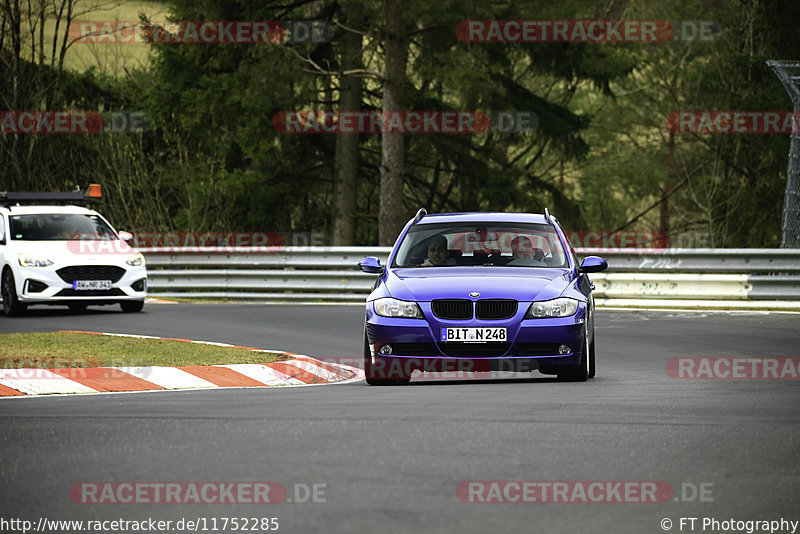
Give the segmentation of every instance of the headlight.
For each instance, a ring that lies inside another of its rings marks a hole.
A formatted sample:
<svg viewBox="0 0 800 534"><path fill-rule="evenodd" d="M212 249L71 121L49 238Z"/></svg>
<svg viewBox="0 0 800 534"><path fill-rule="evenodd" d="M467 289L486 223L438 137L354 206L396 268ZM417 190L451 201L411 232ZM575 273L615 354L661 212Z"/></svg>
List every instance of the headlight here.
<svg viewBox="0 0 800 534"><path fill-rule="evenodd" d="M141 266L145 265L144 257L141 253L137 253L126 260L126 263L131 266Z"/></svg>
<svg viewBox="0 0 800 534"><path fill-rule="evenodd" d="M54 262L48 259L34 256L28 254L21 253L19 256L19 262L21 266L26 267L46 267L52 265Z"/></svg>
<svg viewBox="0 0 800 534"><path fill-rule="evenodd" d="M386 317L423 318L422 312L416 302L412 302L404 301L392 298L381 298L374 301L374 308L377 314Z"/></svg>
<svg viewBox="0 0 800 534"><path fill-rule="evenodd" d="M576 313L579 305L579 301L569 298L562 297L547 301L541 302L533 302L525 315L525 319L548 318L567 317Z"/></svg>

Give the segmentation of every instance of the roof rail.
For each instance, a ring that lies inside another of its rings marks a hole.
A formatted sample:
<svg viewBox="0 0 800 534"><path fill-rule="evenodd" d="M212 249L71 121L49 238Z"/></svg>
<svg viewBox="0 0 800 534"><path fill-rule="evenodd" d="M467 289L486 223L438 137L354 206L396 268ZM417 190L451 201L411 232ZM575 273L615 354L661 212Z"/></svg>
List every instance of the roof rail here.
<svg viewBox="0 0 800 534"><path fill-rule="evenodd" d="M424 208L420 208L417 212L413 220L412 225L417 223L420 220L426 215L428 214L427 210Z"/></svg>
<svg viewBox="0 0 800 534"><path fill-rule="evenodd" d="M0 205L7 207L14 205L31 204L42 204L46 203L59 204L76 204L82 206L86 206L89 199L83 190L78 186L75 191L69 192L0 192ZM102 198L98 184L90 184L88 192L88 197L94 198Z"/></svg>

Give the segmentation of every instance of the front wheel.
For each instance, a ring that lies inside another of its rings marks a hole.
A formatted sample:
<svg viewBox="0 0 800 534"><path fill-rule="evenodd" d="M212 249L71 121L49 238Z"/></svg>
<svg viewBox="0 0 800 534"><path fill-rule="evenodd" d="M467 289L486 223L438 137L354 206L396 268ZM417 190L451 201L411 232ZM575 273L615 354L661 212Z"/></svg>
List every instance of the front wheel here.
<svg viewBox="0 0 800 534"><path fill-rule="evenodd" d="M564 381L582 382L594 376L593 354L591 354L588 331L587 329L583 346L581 353L580 363L574 368L562 371L558 373L558 379Z"/></svg>
<svg viewBox="0 0 800 534"><path fill-rule="evenodd" d="M141 311L143 309L144 301L142 300L138 300L134 301L124 301L120 302L120 304L122 311L128 313Z"/></svg>
<svg viewBox="0 0 800 534"><path fill-rule="evenodd" d="M3 272L2 281L3 310L6 316L19 316L24 314L27 308L25 304L19 302L16 292L16 288L13 273L8 268Z"/></svg>

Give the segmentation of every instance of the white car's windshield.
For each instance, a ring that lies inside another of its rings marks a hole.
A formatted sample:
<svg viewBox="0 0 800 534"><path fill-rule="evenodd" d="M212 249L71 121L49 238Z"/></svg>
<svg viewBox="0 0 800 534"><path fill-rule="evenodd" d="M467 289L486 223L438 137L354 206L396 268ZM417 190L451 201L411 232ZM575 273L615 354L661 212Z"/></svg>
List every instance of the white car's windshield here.
<svg viewBox="0 0 800 534"><path fill-rule="evenodd" d="M48 241L73 240L77 239L88 240L112 240L117 239L116 233L108 226L106 222L96 215L82 214L57 213L55 214L34 214L14 215L10 216L10 238L15 240Z"/></svg>
<svg viewBox="0 0 800 534"><path fill-rule="evenodd" d="M400 245L393 267L497 266L524 267L568 267L567 256L554 228L550 225L502 223L417 224L411 228Z"/></svg>

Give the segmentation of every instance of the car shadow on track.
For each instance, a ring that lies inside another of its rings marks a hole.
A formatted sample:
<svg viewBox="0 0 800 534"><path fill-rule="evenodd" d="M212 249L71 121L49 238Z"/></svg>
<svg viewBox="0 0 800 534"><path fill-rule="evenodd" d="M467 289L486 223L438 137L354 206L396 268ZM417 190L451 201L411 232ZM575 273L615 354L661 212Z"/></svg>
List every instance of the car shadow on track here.
<svg viewBox="0 0 800 534"><path fill-rule="evenodd" d="M414 378L405 386L426 386L449 385L476 384L495 384L532 383L561 383L556 376L533 376L529 377L521 377L517 378L497 377L446 379Z"/></svg>
<svg viewBox="0 0 800 534"><path fill-rule="evenodd" d="M93 308L88 308L81 310L73 310L63 307L49 307L49 306L34 308L28 308L22 317L49 317L72 316L90 316L105 315L120 314L124 313L118 305L100 306Z"/></svg>

